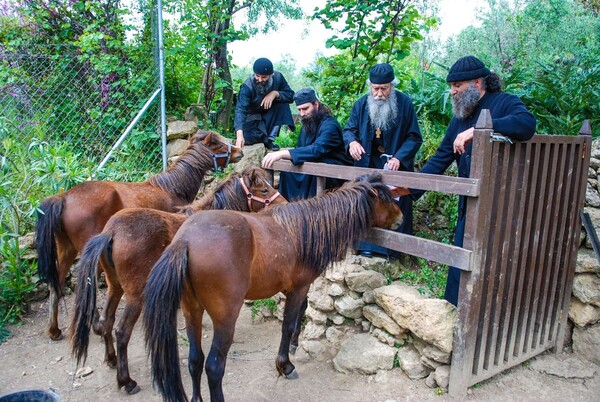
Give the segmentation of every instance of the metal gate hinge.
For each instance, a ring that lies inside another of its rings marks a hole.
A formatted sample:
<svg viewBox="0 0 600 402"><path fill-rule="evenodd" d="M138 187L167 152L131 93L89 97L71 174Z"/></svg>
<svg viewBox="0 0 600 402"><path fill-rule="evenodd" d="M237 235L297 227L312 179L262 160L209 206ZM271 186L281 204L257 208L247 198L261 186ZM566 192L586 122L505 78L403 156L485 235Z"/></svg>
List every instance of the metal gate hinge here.
<svg viewBox="0 0 600 402"><path fill-rule="evenodd" d="M490 136L490 140L492 141L499 142L503 142L511 144L513 144L513 140L508 137L498 134L492 133Z"/></svg>

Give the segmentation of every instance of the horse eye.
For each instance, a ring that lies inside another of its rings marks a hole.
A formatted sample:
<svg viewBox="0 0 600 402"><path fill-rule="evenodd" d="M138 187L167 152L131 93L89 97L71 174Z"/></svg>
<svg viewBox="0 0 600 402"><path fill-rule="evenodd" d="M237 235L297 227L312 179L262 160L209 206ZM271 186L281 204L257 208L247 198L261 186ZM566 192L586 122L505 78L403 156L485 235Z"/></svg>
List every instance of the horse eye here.
<svg viewBox="0 0 600 402"><path fill-rule="evenodd" d="M267 194L268 193L268 189L263 189L260 191L264 194Z"/></svg>

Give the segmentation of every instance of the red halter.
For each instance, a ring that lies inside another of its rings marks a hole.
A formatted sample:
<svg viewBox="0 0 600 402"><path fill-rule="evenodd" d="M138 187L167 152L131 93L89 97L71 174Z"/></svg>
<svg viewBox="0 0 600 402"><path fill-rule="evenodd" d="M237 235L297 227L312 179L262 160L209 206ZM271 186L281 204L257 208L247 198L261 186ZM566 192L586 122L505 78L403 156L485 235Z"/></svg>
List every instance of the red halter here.
<svg viewBox="0 0 600 402"><path fill-rule="evenodd" d="M259 197L251 193L245 183L242 177L240 177L239 180L242 187L246 195L248 204L249 210L252 211L252 205L251 201L254 200L264 204L266 209L276 198L282 195L278 192L277 192L267 199Z"/></svg>

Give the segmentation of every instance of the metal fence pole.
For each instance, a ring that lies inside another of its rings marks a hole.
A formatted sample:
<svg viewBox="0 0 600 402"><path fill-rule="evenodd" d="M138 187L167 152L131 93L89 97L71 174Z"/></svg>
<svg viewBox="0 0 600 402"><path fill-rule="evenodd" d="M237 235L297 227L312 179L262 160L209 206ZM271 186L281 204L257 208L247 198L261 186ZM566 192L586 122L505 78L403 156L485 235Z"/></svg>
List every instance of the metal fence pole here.
<svg viewBox="0 0 600 402"><path fill-rule="evenodd" d="M159 64L159 75L161 96L160 99L161 134L162 143L163 165L163 170L167 170L167 147L166 124L166 107L165 94L164 71L164 54L163 31L162 4L162 0L158 0L157 11L157 16L158 30L157 34L158 38Z"/></svg>

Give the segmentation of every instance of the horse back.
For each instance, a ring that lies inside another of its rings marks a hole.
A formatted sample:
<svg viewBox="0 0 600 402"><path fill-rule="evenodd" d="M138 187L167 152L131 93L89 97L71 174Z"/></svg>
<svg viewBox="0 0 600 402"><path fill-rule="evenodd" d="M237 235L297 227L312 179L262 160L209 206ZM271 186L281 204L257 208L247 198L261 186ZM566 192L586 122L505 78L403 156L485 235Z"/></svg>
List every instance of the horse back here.
<svg viewBox="0 0 600 402"><path fill-rule="evenodd" d="M241 297L251 299L270 297L280 291L293 287L298 275L297 254L286 230L268 215L234 211L212 210L198 213L189 218L183 224L173 240L183 239L188 245L188 271L196 294L207 310L211 310L208 305L228 302L228 299L237 300ZM210 297L201 290L211 288Z"/></svg>

